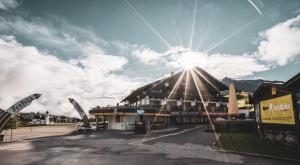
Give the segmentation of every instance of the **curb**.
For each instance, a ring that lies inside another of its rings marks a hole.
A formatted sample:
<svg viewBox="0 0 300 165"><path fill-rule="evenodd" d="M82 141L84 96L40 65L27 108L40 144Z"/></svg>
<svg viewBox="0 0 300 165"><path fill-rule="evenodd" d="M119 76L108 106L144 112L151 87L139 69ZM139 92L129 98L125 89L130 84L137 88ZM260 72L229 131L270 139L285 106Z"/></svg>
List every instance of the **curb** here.
<svg viewBox="0 0 300 165"><path fill-rule="evenodd" d="M243 152L231 150L228 150L217 147L213 144L211 147L217 150L218 152L233 153L245 155L256 156L262 157L275 159L279 160L283 160L288 161L299 162L300 164L300 160L287 158L280 157L268 155L259 154L253 153Z"/></svg>

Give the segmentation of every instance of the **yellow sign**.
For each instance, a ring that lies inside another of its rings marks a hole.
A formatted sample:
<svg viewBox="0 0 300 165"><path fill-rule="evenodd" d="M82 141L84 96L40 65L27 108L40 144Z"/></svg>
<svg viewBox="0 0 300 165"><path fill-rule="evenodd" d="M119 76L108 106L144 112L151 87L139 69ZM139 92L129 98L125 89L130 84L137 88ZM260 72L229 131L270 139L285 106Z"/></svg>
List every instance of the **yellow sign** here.
<svg viewBox="0 0 300 165"><path fill-rule="evenodd" d="M267 100L263 101L260 102L260 106L261 120L262 123L284 124L295 124L294 110L293 107L292 99L291 95L287 95L283 96Z"/></svg>

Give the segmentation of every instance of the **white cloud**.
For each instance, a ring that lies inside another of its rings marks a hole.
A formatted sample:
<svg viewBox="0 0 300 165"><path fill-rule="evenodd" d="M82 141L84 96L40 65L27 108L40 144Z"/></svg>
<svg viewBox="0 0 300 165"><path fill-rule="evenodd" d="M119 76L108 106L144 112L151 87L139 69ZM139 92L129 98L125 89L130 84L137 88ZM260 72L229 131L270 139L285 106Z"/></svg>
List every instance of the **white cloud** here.
<svg viewBox="0 0 300 165"><path fill-rule="evenodd" d="M100 52L104 52L101 50L101 46L104 46L108 43L99 38L95 35L91 29L88 30L74 26L62 19L56 18L52 18L58 22L56 25L49 22L45 22L38 19L26 20L20 17L11 17L5 18L0 16L0 31L10 34L20 35L21 36L28 39L38 45L43 45L46 49L51 50L59 50L70 55L76 56L81 55L86 55L91 53Z"/></svg>
<svg viewBox="0 0 300 165"><path fill-rule="evenodd" d="M300 9L295 9L297 10L293 11L293 14L299 14L300 13Z"/></svg>
<svg viewBox="0 0 300 165"><path fill-rule="evenodd" d="M50 113L63 114L70 113L70 115L77 115L72 106L66 98L73 97L87 110L91 107L98 105L104 106L108 104L114 104L136 87L140 83L130 80L128 77L116 75L113 72L123 67L127 62L126 58L98 53L88 55L80 59L68 61L63 61L54 56L39 51L34 47L24 46L19 43L12 36L2 36L0 39L0 100L1 109L6 109L16 101L24 97L33 93L43 93L42 97L27 108L27 111L34 111L38 110L43 111L49 110Z"/></svg>
<svg viewBox="0 0 300 165"><path fill-rule="evenodd" d="M276 25L260 33L261 40L259 43L256 51L250 54L239 55L225 54L220 53L210 54L194 50L187 49L182 47L174 47L162 54L155 56L162 58L166 65L177 67L185 67L188 65L199 66L211 73L213 75L219 78L227 77L238 78L252 75L257 72L266 71L272 67L276 67L279 65L285 65L290 62L294 61L294 59L300 55L300 15L283 22ZM145 54L140 57L146 56Z"/></svg>
<svg viewBox="0 0 300 165"><path fill-rule="evenodd" d="M258 50L258 56L260 59L269 63L273 63L279 65L284 65L293 60L296 56L300 54L300 25L299 23L300 19L300 15L296 17L288 20L282 23L280 23L269 29L259 34L264 39L259 43Z"/></svg>
<svg viewBox="0 0 300 165"><path fill-rule="evenodd" d="M283 65L287 63L298 55L300 51L299 32L299 24L300 16L279 24L261 33L263 39L259 44L257 52L251 54L237 55L217 53L215 54L210 54L180 47L173 47L164 53L159 53L145 46L133 45L121 42L109 43L98 38L93 32L74 26L62 21L62 25L57 27L43 22L35 21L28 21L18 17L10 19L4 18L0 16L0 31L8 31L8 34L17 34L43 44L80 54L78 58L71 57L72 60L67 61L63 61L58 58L47 53L38 51L36 47L25 46L17 42L15 38L11 36L0 36L0 108L5 109L19 99L35 92L42 93L42 97L31 105L27 110L48 110L53 113L67 113L76 114L71 104L68 103L66 97L74 97L87 111L89 107L100 105L114 104L140 84L140 83L125 76L115 75L115 71L122 70L124 65L129 63L133 65L134 61L128 61L128 59L138 59L144 65L153 65L154 69L164 66L172 68L177 68L186 64L198 65L210 73L218 78L228 77L237 78L253 75L254 73L268 70L270 65ZM112 43L118 50L130 55L126 58L119 56L108 55L104 53L101 46Z"/></svg>
<svg viewBox="0 0 300 165"><path fill-rule="evenodd" d="M261 62L255 55L247 54L243 55L221 54L222 53L214 54L210 54L177 46L168 50L164 53L158 53L148 48L138 49L132 53L133 55L146 65L152 65L155 67L166 66L170 68L174 68L174 72L177 68L181 68L198 66L204 69L210 73L214 76L220 79L226 77L239 78L252 75L257 72L265 71L269 69L268 65Z"/></svg>
<svg viewBox="0 0 300 165"><path fill-rule="evenodd" d="M132 52L132 55L141 61L142 63L150 65L155 65L159 64L163 62L162 59L163 61L162 55L153 50L152 50L148 48L143 47L141 48L136 50Z"/></svg>
<svg viewBox="0 0 300 165"><path fill-rule="evenodd" d="M181 52L173 54L168 57L168 65L175 66L185 67L192 66L198 66L204 69L208 72L214 76L218 78L230 77L235 78L252 75L257 72L268 70L268 67L261 63L252 55L242 55L220 54L207 54L202 52L189 50L181 50Z"/></svg>
<svg viewBox="0 0 300 165"><path fill-rule="evenodd" d="M15 0L0 0L0 9L7 10L15 8L20 4Z"/></svg>

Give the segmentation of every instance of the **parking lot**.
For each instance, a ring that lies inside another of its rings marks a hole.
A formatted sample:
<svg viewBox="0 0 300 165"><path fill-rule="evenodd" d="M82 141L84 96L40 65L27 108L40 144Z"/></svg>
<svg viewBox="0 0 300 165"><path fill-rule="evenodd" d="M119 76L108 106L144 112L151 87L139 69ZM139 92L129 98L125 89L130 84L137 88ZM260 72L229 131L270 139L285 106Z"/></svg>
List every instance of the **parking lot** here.
<svg viewBox="0 0 300 165"><path fill-rule="evenodd" d="M214 134L205 132L202 126L191 129L170 129L170 130L154 132L147 136L134 134L130 132L112 131L105 131L83 135L74 135L51 137L38 138L10 143L4 143L0 145L0 155L1 163L6 165L13 164L73 164L129 164L127 165L136 164L189 164L271 164L297 164L296 162L284 161L254 156L247 156L243 155L219 152L209 146L214 138Z"/></svg>

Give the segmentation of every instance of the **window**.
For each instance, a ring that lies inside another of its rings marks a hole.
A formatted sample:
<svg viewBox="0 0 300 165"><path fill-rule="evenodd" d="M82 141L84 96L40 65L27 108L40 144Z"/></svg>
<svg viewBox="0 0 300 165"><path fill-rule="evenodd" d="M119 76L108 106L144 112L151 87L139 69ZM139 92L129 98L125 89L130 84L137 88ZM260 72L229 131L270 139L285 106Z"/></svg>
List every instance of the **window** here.
<svg viewBox="0 0 300 165"><path fill-rule="evenodd" d="M116 122L119 123L120 123L120 115L116 115Z"/></svg>
<svg viewBox="0 0 300 165"><path fill-rule="evenodd" d="M161 104L161 100L150 100L150 102L149 102L151 106L155 106L154 107L162 105Z"/></svg>

